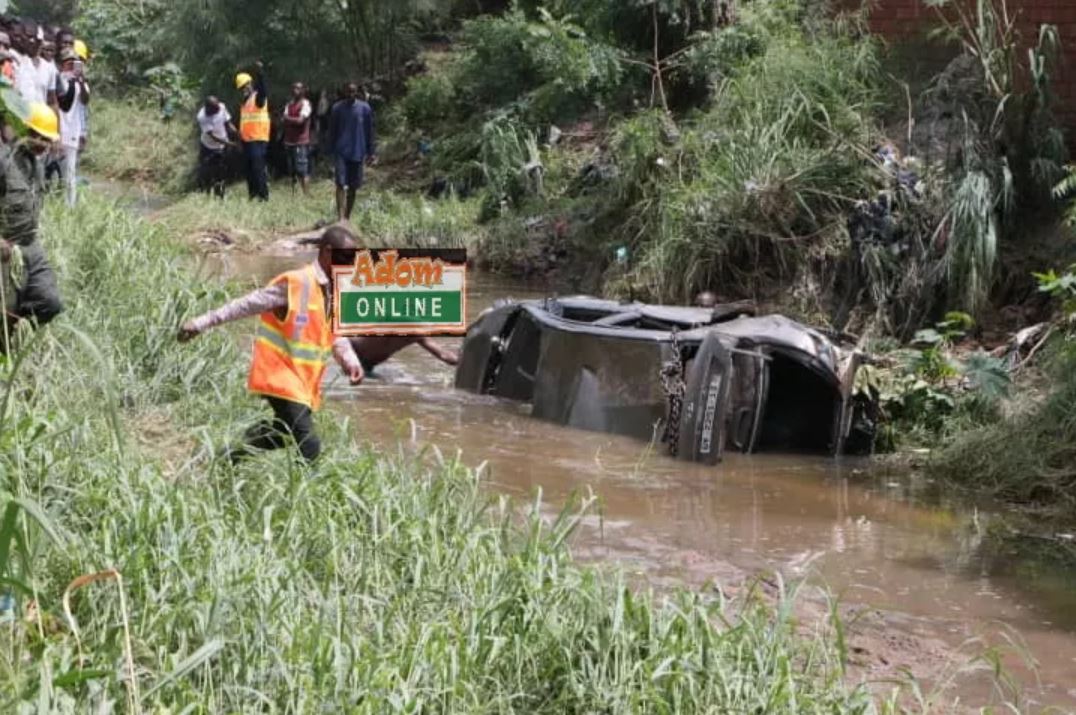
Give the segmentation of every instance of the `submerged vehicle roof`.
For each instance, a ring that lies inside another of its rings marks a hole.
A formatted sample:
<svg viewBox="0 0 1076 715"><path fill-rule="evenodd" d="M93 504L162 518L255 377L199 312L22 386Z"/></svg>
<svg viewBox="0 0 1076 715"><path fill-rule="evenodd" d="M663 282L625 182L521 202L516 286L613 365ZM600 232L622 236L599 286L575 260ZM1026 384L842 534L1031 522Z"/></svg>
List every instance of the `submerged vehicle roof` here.
<svg viewBox="0 0 1076 715"><path fill-rule="evenodd" d="M659 305L598 299L585 296L524 301L514 304L528 311L542 322L555 323L558 329L628 339L670 341L674 330L679 343L699 343L713 332L735 341L744 341L777 349L801 353L836 376L840 370L841 358L839 348L822 332L779 314L756 316L754 306L747 303L730 303L708 308Z"/></svg>
<svg viewBox="0 0 1076 715"><path fill-rule="evenodd" d="M756 316L752 305L740 303L719 305L713 308L667 306L575 296L518 302L505 300L482 314L469 329L455 379L458 388L530 403L533 416L568 426L652 440L659 437L673 455L714 464L726 450L748 453L770 451L848 452L849 438L860 432L853 400L854 376L862 355L843 351L822 332L781 315Z"/></svg>

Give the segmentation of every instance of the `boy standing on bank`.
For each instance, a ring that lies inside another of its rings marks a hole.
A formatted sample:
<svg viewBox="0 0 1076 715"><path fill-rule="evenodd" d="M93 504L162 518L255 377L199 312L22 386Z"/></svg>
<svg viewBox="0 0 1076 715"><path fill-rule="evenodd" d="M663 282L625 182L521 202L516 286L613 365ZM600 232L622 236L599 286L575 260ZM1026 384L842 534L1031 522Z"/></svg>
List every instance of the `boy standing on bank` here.
<svg viewBox="0 0 1076 715"><path fill-rule="evenodd" d="M357 192L362 185L364 177L364 164L375 162L376 149L373 111L368 103L360 99L358 85L353 82L346 85L343 99L334 106L330 118L330 130L331 146L335 158L336 204L339 222L349 220L352 214Z"/></svg>

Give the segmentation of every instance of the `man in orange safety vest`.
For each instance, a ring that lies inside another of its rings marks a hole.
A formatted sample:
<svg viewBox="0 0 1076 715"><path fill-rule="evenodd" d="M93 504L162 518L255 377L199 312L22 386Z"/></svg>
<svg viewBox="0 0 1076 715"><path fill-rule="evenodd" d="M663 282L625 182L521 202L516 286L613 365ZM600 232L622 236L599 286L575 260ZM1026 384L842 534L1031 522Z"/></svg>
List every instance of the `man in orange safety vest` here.
<svg viewBox="0 0 1076 715"><path fill-rule="evenodd" d="M242 97L240 112L239 135L243 146L249 198L268 201L269 195L267 164L268 149L271 131L271 124L267 89L261 61L256 63L253 75L245 72L236 75L235 84Z"/></svg>
<svg viewBox="0 0 1076 715"><path fill-rule="evenodd" d="M344 228L335 225L307 243L318 247L318 258L314 263L279 275L268 286L185 323L178 334L179 342L186 342L217 325L253 315L261 315L253 350L253 357L248 380L248 390L267 399L275 418L256 425L247 432L244 446L230 451L233 463L256 450L270 450L285 447L288 435L295 440L303 457L312 462L320 455L322 445L313 428L312 413L321 406L322 380L330 354L334 357L354 386L360 384L366 375L348 339L333 336L331 316L333 301L332 278L333 252L357 248L354 237Z"/></svg>

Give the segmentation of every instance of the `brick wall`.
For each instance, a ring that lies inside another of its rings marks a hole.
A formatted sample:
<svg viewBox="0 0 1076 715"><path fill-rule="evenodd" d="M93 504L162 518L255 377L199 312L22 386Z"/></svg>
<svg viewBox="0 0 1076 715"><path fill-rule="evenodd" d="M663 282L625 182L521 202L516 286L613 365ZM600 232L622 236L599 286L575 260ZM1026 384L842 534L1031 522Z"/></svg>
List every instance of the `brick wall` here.
<svg viewBox="0 0 1076 715"><path fill-rule="evenodd" d="M1054 73L1055 88L1058 98L1057 112L1068 130L1070 142L1076 138L1076 0L1008 0L1009 13L1014 16L1022 40L1027 47L1036 42L1041 24L1054 24L1059 30L1062 52L1061 65ZM923 53L919 58L931 69L938 69L937 65L944 59L944 53L926 41L938 18L936 11L930 8L921 0L876 0L870 15L872 29L898 48L902 45L910 45Z"/></svg>

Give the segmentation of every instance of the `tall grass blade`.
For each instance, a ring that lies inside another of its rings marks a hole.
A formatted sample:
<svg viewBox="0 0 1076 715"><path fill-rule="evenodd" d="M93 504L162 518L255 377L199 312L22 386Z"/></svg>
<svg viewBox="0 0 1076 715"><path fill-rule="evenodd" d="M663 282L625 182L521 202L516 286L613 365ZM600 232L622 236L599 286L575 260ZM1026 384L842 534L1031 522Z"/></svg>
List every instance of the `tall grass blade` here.
<svg viewBox="0 0 1076 715"><path fill-rule="evenodd" d="M80 663L84 661L81 638L79 634L78 626L71 609L71 597L74 592L94 583L105 581L115 581L118 590L124 635L124 649L126 668L125 682L127 683L129 712L140 713L141 709L137 678L137 673L135 669L130 631L130 620L128 615L125 591L121 574L115 568L96 573L83 575L73 580L65 589L62 598L64 613L76 641Z"/></svg>
<svg viewBox="0 0 1076 715"><path fill-rule="evenodd" d="M212 640L202 646L176 666L174 670L162 678L141 696L144 701L162 688L184 677L198 667L212 659L223 650L225 645L222 640Z"/></svg>

